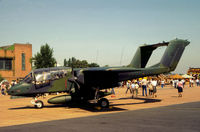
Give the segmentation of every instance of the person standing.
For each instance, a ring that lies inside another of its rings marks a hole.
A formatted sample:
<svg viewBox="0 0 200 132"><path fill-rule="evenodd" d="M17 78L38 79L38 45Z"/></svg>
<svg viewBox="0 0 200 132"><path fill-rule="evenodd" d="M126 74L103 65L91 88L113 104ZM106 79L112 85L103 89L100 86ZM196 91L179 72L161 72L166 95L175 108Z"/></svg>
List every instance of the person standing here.
<svg viewBox="0 0 200 132"><path fill-rule="evenodd" d="M180 78L177 84L178 93L178 97L182 97L183 88L183 84Z"/></svg>
<svg viewBox="0 0 200 132"><path fill-rule="evenodd" d="M143 94L143 96L147 96L147 80L145 78L142 79L141 84L142 84L142 94ZM144 93L144 92L146 92ZM144 95L145 94L145 95Z"/></svg>
<svg viewBox="0 0 200 132"><path fill-rule="evenodd" d="M176 80L172 79L172 85L175 89L175 81Z"/></svg>
<svg viewBox="0 0 200 132"><path fill-rule="evenodd" d="M113 87L111 90L111 93L115 95L115 92Z"/></svg>
<svg viewBox="0 0 200 132"><path fill-rule="evenodd" d="M135 91L136 91L134 82L132 82L131 87L132 94L132 98L134 98L134 95Z"/></svg>
<svg viewBox="0 0 200 132"><path fill-rule="evenodd" d="M199 79L197 77L196 81L196 85L199 86Z"/></svg>
<svg viewBox="0 0 200 132"><path fill-rule="evenodd" d="M161 82L161 88L164 88L165 82L163 79Z"/></svg>
<svg viewBox="0 0 200 132"><path fill-rule="evenodd" d="M6 95L5 92L6 88L5 90L5 85L3 83L1 86L1 93L3 96Z"/></svg>
<svg viewBox="0 0 200 132"><path fill-rule="evenodd" d="M183 79L181 80L183 84L183 89L185 85L185 80Z"/></svg>
<svg viewBox="0 0 200 132"><path fill-rule="evenodd" d="M157 81L153 79L151 82L151 84L153 88L153 97L157 97L156 93L157 91L157 87L156 89L157 85Z"/></svg>
<svg viewBox="0 0 200 132"><path fill-rule="evenodd" d="M194 81L193 79L190 79L190 83L189 81L190 87L193 87Z"/></svg>
<svg viewBox="0 0 200 132"><path fill-rule="evenodd" d="M130 86L131 88L131 81L129 79L129 82L128 80L126 84L127 88L126 93L126 95L129 89L131 94L132 92Z"/></svg>
<svg viewBox="0 0 200 132"><path fill-rule="evenodd" d="M175 79L174 82L174 88L177 88L178 79Z"/></svg>
<svg viewBox="0 0 200 132"><path fill-rule="evenodd" d="M138 96L138 92L139 86L137 82L136 81L135 85L136 97Z"/></svg>
<svg viewBox="0 0 200 132"><path fill-rule="evenodd" d="M153 87L151 82L149 85L148 83L149 92L149 96L153 95Z"/></svg>
<svg viewBox="0 0 200 132"><path fill-rule="evenodd" d="M195 86L194 85L194 81L195 80L191 79L191 87Z"/></svg>

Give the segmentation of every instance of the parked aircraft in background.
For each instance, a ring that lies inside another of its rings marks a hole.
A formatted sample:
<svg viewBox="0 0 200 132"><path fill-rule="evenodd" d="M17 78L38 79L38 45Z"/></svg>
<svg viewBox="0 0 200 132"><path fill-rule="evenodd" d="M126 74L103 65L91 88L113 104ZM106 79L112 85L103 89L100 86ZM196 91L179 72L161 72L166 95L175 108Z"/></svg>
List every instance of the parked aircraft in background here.
<svg viewBox="0 0 200 132"><path fill-rule="evenodd" d="M32 97L36 99L32 102L36 108L42 108L44 103L40 100L37 100L37 97L42 95L46 93L65 92L67 95L60 95L49 99L47 103L56 104L65 104L69 102L87 102L91 100L96 101L98 105L104 108L109 107L109 102L105 97L110 94L101 90L105 89L112 88L119 86L119 82L138 78L146 76L158 75L164 73L168 73L174 71L180 59L185 48L190 42L186 40L176 39L169 42L165 42L156 44L140 46L137 50L131 62L128 66L124 67L108 67L86 68L82 68L74 69L67 67L46 68L33 70L22 81L9 89L8 93L12 98L25 97ZM160 62L150 67L145 67L154 50L162 46L167 46L164 54Z"/></svg>

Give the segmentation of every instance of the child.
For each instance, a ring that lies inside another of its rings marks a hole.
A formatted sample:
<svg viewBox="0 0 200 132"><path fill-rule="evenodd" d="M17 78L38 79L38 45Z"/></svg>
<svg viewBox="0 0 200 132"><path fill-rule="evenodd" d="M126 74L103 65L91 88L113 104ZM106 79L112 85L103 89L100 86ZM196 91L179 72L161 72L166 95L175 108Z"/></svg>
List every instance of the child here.
<svg viewBox="0 0 200 132"><path fill-rule="evenodd" d="M178 97L182 97L183 88L183 84L180 78L177 84L178 93Z"/></svg>

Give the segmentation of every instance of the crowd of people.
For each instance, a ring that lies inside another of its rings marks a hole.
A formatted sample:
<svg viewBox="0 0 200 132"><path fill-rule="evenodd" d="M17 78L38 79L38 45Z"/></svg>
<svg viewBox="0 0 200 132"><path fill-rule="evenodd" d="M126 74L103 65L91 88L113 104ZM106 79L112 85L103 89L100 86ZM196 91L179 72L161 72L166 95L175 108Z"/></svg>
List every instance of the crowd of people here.
<svg viewBox="0 0 200 132"><path fill-rule="evenodd" d="M161 88L164 88L165 84L165 80L160 80L154 79L148 80L144 78L140 80L125 81L127 82L123 83L123 86L127 86L125 87L127 88L125 94L126 92L126 95L129 90L132 95L132 99L133 98L138 96L138 90L140 87L142 91L141 95L144 96L148 96L148 95L152 97L157 97L157 87L159 84ZM177 89L178 93L178 97L182 97L183 89L186 83L186 80L184 79L172 79L171 82L170 82L173 87ZM195 86L200 86L200 81L197 77L197 79L190 79L189 82L189 87L193 87L195 83L197 85Z"/></svg>
<svg viewBox="0 0 200 132"><path fill-rule="evenodd" d="M158 84L157 80L153 79L152 80L148 80L144 78L143 79L139 81L140 80L135 80L129 81L131 80L126 81L126 85L127 89L125 93L126 93L126 95L129 90L132 95L132 99L133 98L138 96L138 89L141 88L142 88L142 96L146 96L149 95L146 93L149 93L150 96L155 97L157 97L156 92L157 92L157 88L156 88ZM164 80L163 82L163 88L164 86Z"/></svg>
<svg viewBox="0 0 200 132"><path fill-rule="evenodd" d="M1 95L4 96L7 94L7 90L11 88L10 87L15 85L16 84L18 83L16 81L12 81L10 84L7 80L4 80L0 82L0 85Z"/></svg>

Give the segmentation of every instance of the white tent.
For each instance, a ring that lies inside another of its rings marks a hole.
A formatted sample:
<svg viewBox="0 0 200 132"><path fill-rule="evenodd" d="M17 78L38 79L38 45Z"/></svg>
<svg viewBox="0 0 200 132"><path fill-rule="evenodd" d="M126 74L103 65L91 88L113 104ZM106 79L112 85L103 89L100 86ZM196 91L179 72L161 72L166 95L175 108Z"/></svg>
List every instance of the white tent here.
<svg viewBox="0 0 200 132"><path fill-rule="evenodd" d="M186 74L182 75L183 78L195 78L191 76L190 76Z"/></svg>

